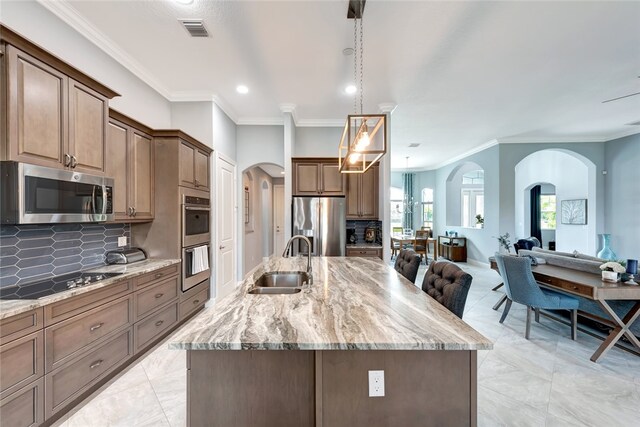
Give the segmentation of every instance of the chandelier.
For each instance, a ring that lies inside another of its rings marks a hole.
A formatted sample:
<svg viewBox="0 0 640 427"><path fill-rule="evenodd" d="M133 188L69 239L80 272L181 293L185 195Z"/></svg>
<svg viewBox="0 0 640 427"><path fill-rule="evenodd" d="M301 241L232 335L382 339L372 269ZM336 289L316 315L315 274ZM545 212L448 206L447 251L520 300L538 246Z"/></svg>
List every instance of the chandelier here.
<svg viewBox="0 0 640 427"><path fill-rule="evenodd" d="M341 173L364 173L386 153L386 114L363 114L363 23L362 16L365 0L351 0L348 12L348 18L354 18L354 84L357 78L358 64L359 58L360 83L354 95L354 114L348 115L339 146L339 169ZM358 114L357 106L358 94L360 110ZM358 40L358 29L359 31L359 43Z"/></svg>

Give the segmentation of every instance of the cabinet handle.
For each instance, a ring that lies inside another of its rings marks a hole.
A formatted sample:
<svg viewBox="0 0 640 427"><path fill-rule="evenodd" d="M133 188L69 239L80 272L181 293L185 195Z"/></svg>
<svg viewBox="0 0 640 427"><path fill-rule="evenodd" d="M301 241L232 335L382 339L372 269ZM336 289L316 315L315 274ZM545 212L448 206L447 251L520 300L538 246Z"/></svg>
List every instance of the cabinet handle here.
<svg viewBox="0 0 640 427"><path fill-rule="evenodd" d="M163 293L159 293L155 295L156 300L157 299L161 298L164 294Z"/></svg>
<svg viewBox="0 0 640 427"><path fill-rule="evenodd" d="M133 215L135 218L136 214L136 208L134 207L132 209Z"/></svg>
<svg viewBox="0 0 640 427"><path fill-rule="evenodd" d="M163 324L165 322L162 320L160 320L156 322L155 325L157 327Z"/></svg>
<svg viewBox="0 0 640 427"><path fill-rule="evenodd" d="M99 367L103 362L103 360L101 359L94 362L90 365L90 369L93 369Z"/></svg>
<svg viewBox="0 0 640 427"><path fill-rule="evenodd" d="M199 300L194 300L193 303L194 305L199 303L201 301Z"/></svg>
<svg viewBox="0 0 640 427"><path fill-rule="evenodd" d="M71 156L69 154L65 153L64 156L64 166L69 166L71 162Z"/></svg>
<svg viewBox="0 0 640 427"><path fill-rule="evenodd" d="M90 332L92 332L102 327L105 324L102 322L97 324L96 324L90 327Z"/></svg>
<svg viewBox="0 0 640 427"><path fill-rule="evenodd" d="M77 164L77 159L74 154L73 156L72 154L71 159L71 165L70 163L71 168L76 168Z"/></svg>
<svg viewBox="0 0 640 427"><path fill-rule="evenodd" d="M132 207L128 207L128 215L131 216L133 215L133 209Z"/></svg>
<svg viewBox="0 0 640 427"><path fill-rule="evenodd" d="M199 182L196 178L194 181L195 186L198 187L199 187Z"/></svg>
<svg viewBox="0 0 640 427"><path fill-rule="evenodd" d="M156 275L155 273L155 278L157 279L163 277L164 273L157 273Z"/></svg>

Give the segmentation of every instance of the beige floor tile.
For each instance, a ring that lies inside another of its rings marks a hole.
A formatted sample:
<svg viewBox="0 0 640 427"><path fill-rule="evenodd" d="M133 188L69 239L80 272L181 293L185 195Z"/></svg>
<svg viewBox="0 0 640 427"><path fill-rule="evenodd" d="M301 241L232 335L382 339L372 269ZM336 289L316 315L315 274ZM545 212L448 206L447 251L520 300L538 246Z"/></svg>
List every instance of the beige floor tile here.
<svg viewBox="0 0 640 427"><path fill-rule="evenodd" d="M541 411L507 396L496 392L483 386L478 386L478 427L545 427L546 411Z"/></svg>
<svg viewBox="0 0 640 427"><path fill-rule="evenodd" d="M155 378L150 381L154 391L171 427L182 427L186 426L186 371L180 372Z"/></svg>

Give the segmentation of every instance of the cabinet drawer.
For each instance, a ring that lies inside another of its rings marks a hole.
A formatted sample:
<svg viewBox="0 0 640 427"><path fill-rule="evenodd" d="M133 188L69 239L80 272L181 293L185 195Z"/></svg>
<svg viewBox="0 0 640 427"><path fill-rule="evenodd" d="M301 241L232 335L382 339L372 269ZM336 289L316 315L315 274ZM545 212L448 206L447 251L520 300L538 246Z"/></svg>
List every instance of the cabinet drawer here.
<svg viewBox="0 0 640 427"><path fill-rule="evenodd" d="M379 255L379 249L367 249L354 248L350 249L347 249L347 256L362 257L378 257Z"/></svg>
<svg viewBox="0 0 640 427"><path fill-rule="evenodd" d="M45 326L49 326L60 321L64 320L87 311L95 307L102 305L123 295L132 291L132 285L130 280L125 282L115 283L100 289L45 306Z"/></svg>
<svg viewBox="0 0 640 427"><path fill-rule="evenodd" d="M143 349L149 344L150 344L164 332L176 324L178 320L178 303L175 302L153 314L144 320L135 324L134 330L135 348L136 353Z"/></svg>
<svg viewBox="0 0 640 427"><path fill-rule="evenodd" d="M132 329L130 328L106 341L94 350L78 360L72 361L57 369L45 376L46 398L45 410L47 418L65 406L95 382L110 372L133 355L132 342Z"/></svg>
<svg viewBox="0 0 640 427"><path fill-rule="evenodd" d="M73 356L78 352L110 333L133 324L132 315L132 296L127 296L64 321L45 329L46 349L47 360L46 365L47 373L56 368L67 359Z"/></svg>
<svg viewBox="0 0 640 427"><path fill-rule="evenodd" d="M7 318L0 321L0 345L1 345L22 337L43 328L43 308L38 309Z"/></svg>
<svg viewBox="0 0 640 427"><path fill-rule="evenodd" d="M0 420L3 426L20 427L33 427L38 426L44 421L44 378L40 378L27 386L0 400Z"/></svg>
<svg viewBox="0 0 640 427"><path fill-rule="evenodd" d="M180 303L179 312L180 320L184 319L187 315L198 309L200 307L204 305L209 298L209 287L206 287L188 298Z"/></svg>
<svg viewBox="0 0 640 427"><path fill-rule="evenodd" d="M595 288L593 287L574 283L570 283L556 277L543 275L536 275L536 281L541 283L550 285L551 288L560 288L574 294L587 297L593 299L594 297Z"/></svg>
<svg viewBox="0 0 640 427"><path fill-rule="evenodd" d="M174 265L140 276L134 279L135 283L134 287L137 289L150 285L159 280L168 277L172 275L177 275L179 271L180 264L174 264Z"/></svg>
<svg viewBox="0 0 640 427"><path fill-rule="evenodd" d="M0 346L0 395L6 395L35 380L44 374L44 348L43 331L38 331L7 344Z"/></svg>
<svg viewBox="0 0 640 427"><path fill-rule="evenodd" d="M148 314L157 308L167 303L178 296L179 286L179 280L177 275L172 278L156 285L147 287L142 290L137 292L134 294L135 304L135 317L136 321Z"/></svg>

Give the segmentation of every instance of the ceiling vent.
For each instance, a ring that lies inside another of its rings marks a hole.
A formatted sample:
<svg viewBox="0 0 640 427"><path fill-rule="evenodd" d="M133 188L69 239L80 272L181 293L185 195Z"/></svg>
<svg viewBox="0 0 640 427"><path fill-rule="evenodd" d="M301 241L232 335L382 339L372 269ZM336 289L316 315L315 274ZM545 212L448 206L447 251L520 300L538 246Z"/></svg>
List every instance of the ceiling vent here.
<svg viewBox="0 0 640 427"><path fill-rule="evenodd" d="M418 143L412 143L407 146L410 148L416 148L420 146L422 144Z"/></svg>
<svg viewBox="0 0 640 427"><path fill-rule="evenodd" d="M190 19L186 20L179 20L188 33L193 37L209 37L209 34L207 30L204 25L203 20L197 20Z"/></svg>

